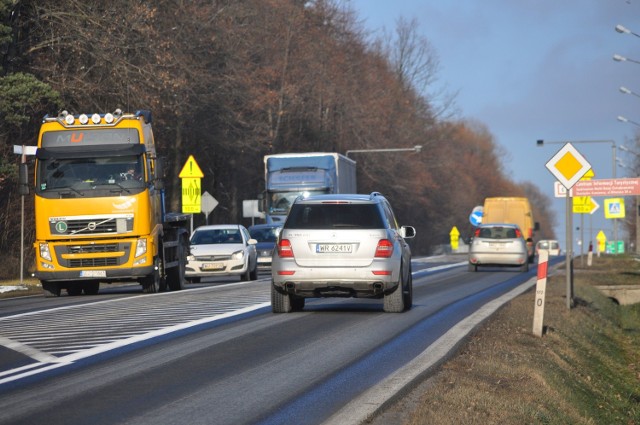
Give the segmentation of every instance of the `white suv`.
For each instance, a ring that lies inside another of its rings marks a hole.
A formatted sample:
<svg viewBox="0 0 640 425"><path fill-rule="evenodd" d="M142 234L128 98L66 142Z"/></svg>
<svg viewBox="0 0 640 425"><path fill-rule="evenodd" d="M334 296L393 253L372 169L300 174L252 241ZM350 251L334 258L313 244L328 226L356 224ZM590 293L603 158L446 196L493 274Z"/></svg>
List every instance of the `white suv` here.
<svg viewBox="0 0 640 425"><path fill-rule="evenodd" d="M278 238L272 261L272 277L271 300L273 313L282 313L304 309L305 298L318 297L364 297L384 299L384 312L401 312L412 308L411 250L405 239L415 237L415 229L410 226L398 226L395 216L389 203L381 194L375 192L368 195L318 195L298 198L293 204Z"/></svg>

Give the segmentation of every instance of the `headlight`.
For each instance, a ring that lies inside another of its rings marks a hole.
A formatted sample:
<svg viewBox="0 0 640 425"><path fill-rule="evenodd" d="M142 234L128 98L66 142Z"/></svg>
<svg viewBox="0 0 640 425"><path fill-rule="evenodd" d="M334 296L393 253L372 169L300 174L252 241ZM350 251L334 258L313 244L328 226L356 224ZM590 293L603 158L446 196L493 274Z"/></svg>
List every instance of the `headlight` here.
<svg viewBox="0 0 640 425"><path fill-rule="evenodd" d="M41 258L42 258L48 261L52 261L52 259L49 248L48 244L42 242L39 246L40 254Z"/></svg>
<svg viewBox="0 0 640 425"><path fill-rule="evenodd" d="M147 253L147 239L143 238L137 240L136 248L135 253L135 257L138 257Z"/></svg>
<svg viewBox="0 0 640 425"><path fill-rule="evenodd" d="M244 251L236 251L238 252L234 252L231 257L235 260L242 260L244 257Z"/></svg>
<svg viewBox="0 0 640 425"><path fill-rule="evenodd" d="M187 261L195 261L195 256L193 255L188 255L187 257Z"/></svg>

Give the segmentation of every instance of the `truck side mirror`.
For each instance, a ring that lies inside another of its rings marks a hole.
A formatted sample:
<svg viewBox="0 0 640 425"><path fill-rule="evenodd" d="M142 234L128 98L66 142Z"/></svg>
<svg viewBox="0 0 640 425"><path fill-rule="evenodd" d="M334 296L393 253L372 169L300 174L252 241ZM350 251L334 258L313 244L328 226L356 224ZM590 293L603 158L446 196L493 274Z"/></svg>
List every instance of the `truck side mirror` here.
<svg viewBox="0 0 640 425"><path fill-rule="evenodd" d="M162 158L155 158L155 168L153 178L154 185L156 189L160 190L164 190L164 162Z"/></svg>
<svg viewBox="0 0 640 425"><path fill-rule="evenodd" d="M264 192L261 193L257 195L258 203L258 211L260 212L264 212L265 210L264 200L265 200Z"/></svg>
<svg viewBox="0 0 640 425"><path fill-rule="evenodd" d="M19 194L23 196L29 194L29 181L28 176L29 172L27 163L19 163Z"/></svg>
<svg viewBox="0 0 640 425"><path fill-rule="evenodd" d="M539 222L535 222L534 225L534 231L539 231L540 229L540 224Z"/></svg>

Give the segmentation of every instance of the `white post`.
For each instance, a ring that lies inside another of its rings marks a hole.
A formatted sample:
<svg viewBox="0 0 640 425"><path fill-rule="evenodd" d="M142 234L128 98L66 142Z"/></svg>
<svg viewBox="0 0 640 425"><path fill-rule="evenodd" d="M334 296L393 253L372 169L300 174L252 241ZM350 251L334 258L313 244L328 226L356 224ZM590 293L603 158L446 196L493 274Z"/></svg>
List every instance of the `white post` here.
<svg viewBox="0 0 640 425"><path fill-rule="evenodd" d="M543 322L545 298L547 276L548 270L548 251L544 250L539 252L538 263L538 268L536 289L535 296L535 303L533 327L533 334L539 337L542 337L543 331Z"/></svg>

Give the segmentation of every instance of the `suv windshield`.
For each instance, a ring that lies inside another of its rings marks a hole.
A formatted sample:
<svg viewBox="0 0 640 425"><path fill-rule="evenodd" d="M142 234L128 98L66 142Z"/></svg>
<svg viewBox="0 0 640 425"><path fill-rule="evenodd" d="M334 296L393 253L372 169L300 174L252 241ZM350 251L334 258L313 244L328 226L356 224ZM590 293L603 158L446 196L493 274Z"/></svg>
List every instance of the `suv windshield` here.
<svg viewBox="0 0 640 425"><path fill-rule="evenodd" d="M293 206L284 225L285 228L306 229L328 229L343 228L366 229L381 229L386 228L376 204L369 203L357 204L330 204L332 203L312 204L298 203Z"/></svg>

